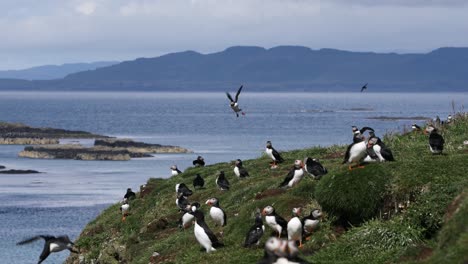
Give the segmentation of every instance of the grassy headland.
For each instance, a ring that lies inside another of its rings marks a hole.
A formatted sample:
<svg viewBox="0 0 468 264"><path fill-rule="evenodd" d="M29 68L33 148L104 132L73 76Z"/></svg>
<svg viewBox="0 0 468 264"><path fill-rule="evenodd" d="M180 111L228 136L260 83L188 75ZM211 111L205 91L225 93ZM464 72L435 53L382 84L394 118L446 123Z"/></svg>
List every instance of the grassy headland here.
<svg viewBox="0 0 468 264"><path fill-rule="evenodd" d="M281 153L286 160L277 170L270 170L267 156L243 162L251 176L245 180L237 179L232 170L235 161L221 163L201 168L189 168L183 174L167 179L150 179L143 190L131 204L131 215L122 223L118 204L111 206L85 228L77 242L82 253L80 262L77 255L71 256L66 263L256 263L263 255L263 246L256 248L243 248L246 232L254 222L254 211L267 205L273 205L281 216L290 219L292 207L302 206L307 215L312 208L322 208L325 215L319 228L301 251L302 258L314 263L464 263L468 260L468 146L462 143L468 139L468 116L459 114L453 123L439 131L445 138L445 155L432 155L429 150L427 136L420 133L412 132L401 135L387 135L382 139L392 150L397 161L366 165L364 169L348 170L347 166L341 164L346 146L317 147ZM220 228L215 228L208 214L208 206L203 203L210 197L219 197L221 207L227 212L228 222L221 240L226 246L210 254L201 251L191 228L182 231L176 226L180 215L175 203L175 184L184 182L191 187L192 181L198 172L205 178L205 189L195 190L189 200L200 202L208 224L219 237ZM319 158L329 173L317 181L307 176L295 187L284 191L277 188L296 159L302 159L307 156ZM231 184L231 190L222 192L216 188L215 180L219 170L224 170ZM272 230L267 227L262 243L269 237ZM155 251L161 255L152 257Z"/></svg>

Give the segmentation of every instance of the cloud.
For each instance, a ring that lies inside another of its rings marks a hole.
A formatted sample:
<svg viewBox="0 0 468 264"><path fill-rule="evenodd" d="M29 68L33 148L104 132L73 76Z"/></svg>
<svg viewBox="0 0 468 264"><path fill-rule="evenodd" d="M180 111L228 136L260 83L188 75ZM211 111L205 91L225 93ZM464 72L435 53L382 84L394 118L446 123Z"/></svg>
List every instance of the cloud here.
<svg viewBox="0 0 468 264"><path fill-rule="evenodd" d="M96 4L93 2L85 2L80 4L75 8L76 12L77 12L84 15L90 15L94 13L96 9Z"/></svg>

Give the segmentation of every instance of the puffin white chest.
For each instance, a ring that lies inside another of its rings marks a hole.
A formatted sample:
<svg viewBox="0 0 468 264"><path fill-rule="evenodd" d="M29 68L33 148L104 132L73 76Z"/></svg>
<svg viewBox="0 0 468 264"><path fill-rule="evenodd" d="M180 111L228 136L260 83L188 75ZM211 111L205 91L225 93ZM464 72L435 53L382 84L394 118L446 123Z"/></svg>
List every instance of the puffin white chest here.
<svg viewBox="0 0 468 264"><path fill-rule="evenodd" d="M237 177L240 177L240 172L238 167L236 167L238 166L234 167L234 172Z"/></svg>
<svg viewBox="0 0 468 264"><path fill-rule="evenodd" d="M172 176L175 176L179 174L177 171L178 170L172 170L171 174L172 172Z"/></svg>
<svg viewBox="0 0 468 264"><path fill-rule="evenodd" d="M303 177L304 173L303 169L296 169L293 177L288 184L289 187L292 187L301 181Z"/></svg>
<svg viewBox="0 0 468 264"><path fill-rule="evenodd" d="M127 213L130 207L129 204L123 204L121 207L122 214L123 214Z"/></svg>
<svg viewBox="0 0 468 264"><path fill-rule="evenodd" d="M348 161L350 163L359 161L366 156L367 152L366 151L366 142L362 141L364 142L360 142L352 146L350 150L350 155Z"/></svg>
<svg viewBox="0 0 468 264"><path fill-rule="evenodd" d="M217 225L224 226L224 214L223 212L220 208L212 206L210 210L210 215L213 220L214 220Z"/></svg>
<svg viewBox="0 0 468 264"><path fill-rule="evenodd" d="M241 110L239 107L238 103L233 103L235 104L231 105L232 110L236 112L240 112Z"/></svg>
<svg viewBox="0 0 468 264"><path fill-rule="evenodd" d="M302 235L302 224L299 218L297 217L293 217L288 223L287 227L288 235L288 240L300 240Z"/></svg>
<svg viewBox="0 0 468 264"><path fill-rule="evenodd" d="M277 224L275 216L265 216L265 220L268 225L273 229L279 233L283 232L282 231L282 227L278 224Z"/></svg>
<svg viewBox="0 0 468 264"><path fill-rule="evenodd" d="M276 160L273 154L273 149L269 148L266 148L265 153L266 151L267 157L268 155L271 159Z"/></svg>
<svg viewBox="0 0 468 264"><path fill-rule="evenodd" d="M188 213L185 213L182 217L182 224L184 228L186 228L190 226L192 222L195 218L192 214Z"/></svg>
<svg viewBox="0 0 468 264"><path fill-rule="evenodd" d="M319 221L317 218L316 220L312 219L306 219L304 222L304 231L308 232L306 233L311 233L316 227L317 229L318 223L319 225Z"/></svg>
<svg viewBox="0 0 468 264"><path fill-rule="evenodd" d="M49 247L50 252L58 252L64 250L66 248L65 245L63 245L56 243L51 243L50 242Z"/></svg>
<svg viewBox="0 0 468 264"><path fill-rule="evenodd" d="M204 229L196 223L195 222L194 233L196 238L199 243L205 248L208 253L212 251L215 251L216 249L212 247L212 242L209 238Z"/></svg>

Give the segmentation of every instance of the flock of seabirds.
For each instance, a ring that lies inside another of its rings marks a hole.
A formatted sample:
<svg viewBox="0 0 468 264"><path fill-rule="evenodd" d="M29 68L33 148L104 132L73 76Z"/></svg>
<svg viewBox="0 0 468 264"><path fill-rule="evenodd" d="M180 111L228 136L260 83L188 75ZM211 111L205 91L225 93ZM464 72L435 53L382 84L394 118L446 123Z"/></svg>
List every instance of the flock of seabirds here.
<svg viewBox="0 0 468 264"><path fill-rule="evenodd" d="M298 207L292 209L292 218L288 221L277 213L274 207L270 205L256 212L255 222L247 232L244 243L244 247L258 246L265 231L262 215L266 223L276 234L267 240L264 247L264 257L259 260L258 264L289 263L309 263L298 256L299 250L305 241L309 240L313 232L318 228L322 215L321 209L312 209L309 214L301 219L302 208ZM193 225L195 238L207 253L214 251L224 245L206 223L204 213L200 210L201 204L197 202L190 203L188 199L193 193L185 183L179 183L175 185L176 197L176 204L181 214L179 222L179 228L186 229ZM367 127L359 128L352 125L353 141L347 148L343 163L349 164L349 171L358 168L364 168L363 164L374 162L395 161L391 151L375 133L374 129ZM278 188L291 188L297 185L306 174L315 179L319 179L328 172L318 159L307 157L303 160L295 160L294 165L279 185ZM66 236L39 235L17 243L17 245L28 244L40 239L45 240L44 248L39 258L38 264L42 263L51 253L61 251L66 249L74 253L80 253L74 249L74 243ZM429 149L434 154L442 154L445 139L437 132L437 127L452 122L450 114L445 122L437 118L433 124L428 124L425 129L414 123L412 127L413 131L429 134ZM227 225L227 215L220 205L219 199L214 197L207 200L205 204L211 206L209 214L216 226L223 227ZM265 154L271 159L270 165L271 169L276 169L284 160L279 152L273 148L271 141L266 141ZM123 222L130 213L130 205L129 201L136 198L136 194L128 187L120 208ZM231 107L237 117L245 114L239 106L238 101L243 85L238 90L234 98L226 92ZM224 171L220 171L216 179L216 186L223 191L228 191L231 186L225 175ZM234 174L239 178L250 177L247 169L243 167L242 160L238 159L235 161ZM205 182L199 173L193 181L194 190L203 188ZM199 156L191 163L196 167L205 167L205 162L203 156ZM182 173L174 164L171 168L172 177ZM361 88L361 93L367 88L367 84ZM367 130L369 136L364 136ZM220 232L221 237L224 232Z"/></svg>

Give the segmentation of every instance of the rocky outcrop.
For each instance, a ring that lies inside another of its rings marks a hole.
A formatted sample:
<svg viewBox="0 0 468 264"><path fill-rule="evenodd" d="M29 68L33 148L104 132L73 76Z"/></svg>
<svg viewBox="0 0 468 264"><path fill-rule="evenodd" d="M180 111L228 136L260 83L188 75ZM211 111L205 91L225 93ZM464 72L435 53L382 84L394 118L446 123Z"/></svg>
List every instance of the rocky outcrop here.
<svg viewBox="0 0 468 264"><path fill-rule="evenodd" d="M133 153L186 153L190 152L189 150L181 147L156 144L150 144L141 142L137 142L130 139L96 139L94 145L96 146L100 146L114 148L124 148L128 150Z"/></svg>
<svg viewBox="0 0 468 264"><path fill-rule="evenodd" d="M132 158L145 157L149 157L150 155L138 153L133 153L123 148L95 147L86 147L76 144L69 144L65 145L34 146L25 147L23 151L19 153L20 157L40 159L64 159L87 160L107 160L122 161L129 160Z"/></svg>
<svg viewBox="0 0 468 264"><path fill-rule="evenodd" d="M41 173L41 172L34 170L21 170L12 169L8 170L0 170L0 174L30 174Z"/></svg>
<svg viewBox="0 0 468 264"><path fill-rule="evenodd" d="M106 136L100 135L87 132L83 131L74 131L61 129L49 128L37 128L28 126L23 124L19 124L9 123L0 122L0 144L16 144L20 145L27 144L39 145L48 144L58 144L60 138L109 138Z"/></svg>

